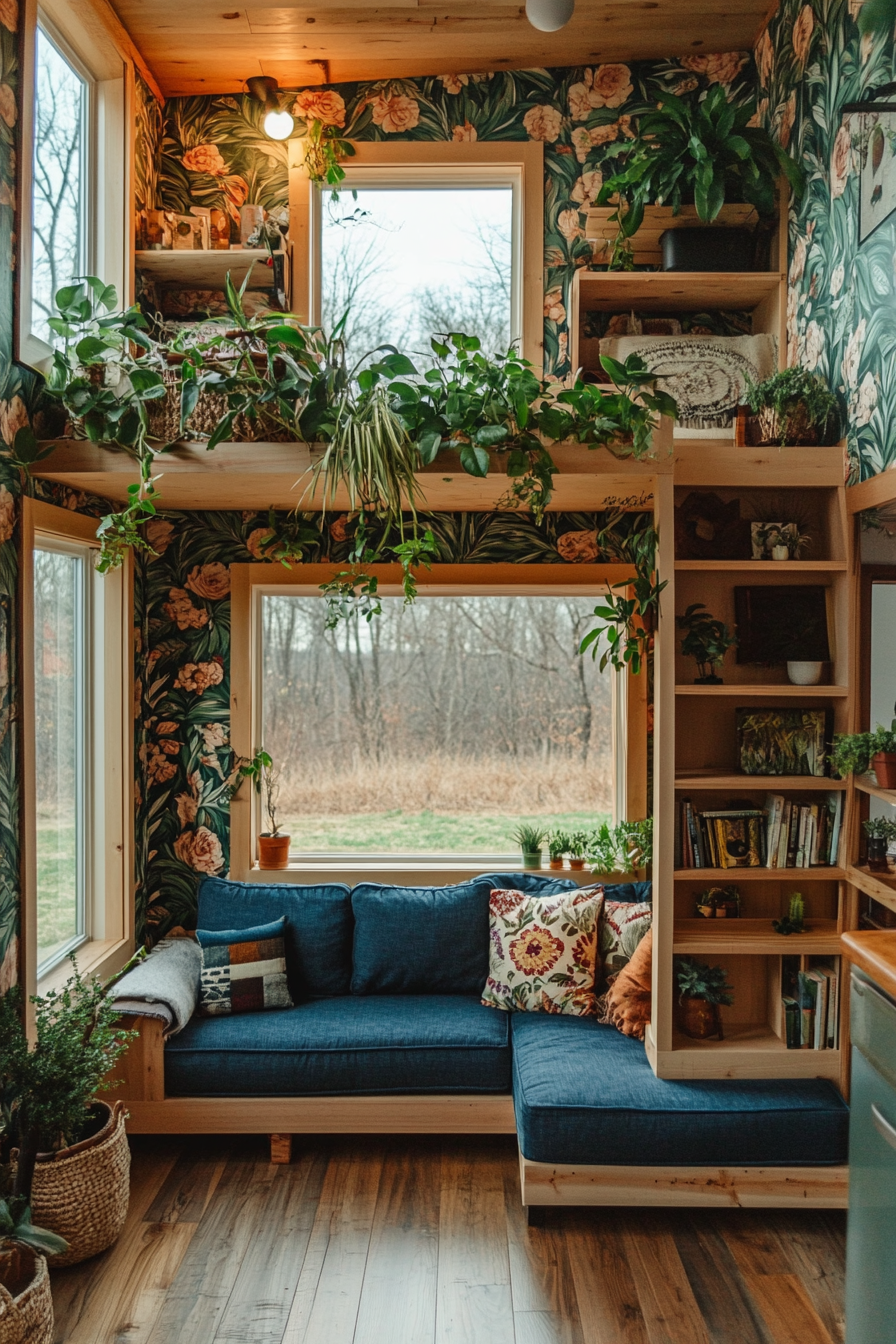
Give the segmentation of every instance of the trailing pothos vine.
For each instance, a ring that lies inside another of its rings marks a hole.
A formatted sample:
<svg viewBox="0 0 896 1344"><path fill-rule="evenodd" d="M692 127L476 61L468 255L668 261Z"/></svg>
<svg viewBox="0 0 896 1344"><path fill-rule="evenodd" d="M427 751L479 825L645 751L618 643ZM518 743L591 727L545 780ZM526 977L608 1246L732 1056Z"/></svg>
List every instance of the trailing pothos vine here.
<svg viewBox="0 0 896 1344"><path fill-rule="evenodd" d="M621 582L612 586L606 599L593 609L600 622L581 641L578 653L583 654L590 649L593 660L601 653L599 666L602 673L609 664L619 671L628 668L637 675L646 662L658 616L660 596L668 581L661 581L656 568L656 550L659 538L657 531L648 520L630 535L626 544L627 557L636 569L634 579Z"/></svg>

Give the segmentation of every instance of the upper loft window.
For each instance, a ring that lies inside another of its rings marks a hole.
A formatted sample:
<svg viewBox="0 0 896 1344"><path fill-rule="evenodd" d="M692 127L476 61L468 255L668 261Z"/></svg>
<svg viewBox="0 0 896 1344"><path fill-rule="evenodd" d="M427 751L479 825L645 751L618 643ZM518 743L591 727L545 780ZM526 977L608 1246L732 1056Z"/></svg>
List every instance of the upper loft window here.
<svg viewBox="0 0 896 1344"><path fill-rule="evenodd" d="M66 52L40 21L36 35L34 141L32 172L31 278L31 334L50 347L55 339L47 321L53 315L55 293L64 285L85 274L89 266L89 146L92 105L92 81L71 52Z"/></svg>
<svg viewBox="0 0 896 1344"><path fill-rule="evenodd" d="M349 366L377 347L388 343L411 355L422 369L432 364L431 336L458 331L479 338L488 354L505 350L522 335L518 235L520 176L509 169L476 174L471 168L365 172L349 170L338 204L325 199L321 211L320 319L329 332L342 320Z"/></svg>
<svg viewBox="0 0 896 1344"><path fill-rule="evenodd" d="M382 596L382 612L369 623L351 620L324 632L321 597L263 594L260 605L260 736L279 769L279 818L297 857L436 855L519 860L512 833L521 821L567 832L591 829L611 813L614 786L613 677L576 651L593 620L594 596L422 596L409 608L400 597Z"/></svg>

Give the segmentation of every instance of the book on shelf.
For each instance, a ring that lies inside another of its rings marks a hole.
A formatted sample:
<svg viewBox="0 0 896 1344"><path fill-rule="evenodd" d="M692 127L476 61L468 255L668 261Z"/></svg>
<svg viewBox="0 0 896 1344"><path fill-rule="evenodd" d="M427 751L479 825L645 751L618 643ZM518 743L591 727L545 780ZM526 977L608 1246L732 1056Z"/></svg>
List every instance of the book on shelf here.
<svg viewBox="0 0 896 1344"><path fill-rule="evenodd" d="M839 1029L840 1001L840 957L814 959L808 969L800 969L800 958L787 956L782 960L782 999L783 1036L787 1049L820 1050L837 1048Z"/></svg>
<svg viewBox="0 0 896 1344"><path fill-rule="evenodd" d="M785 869L836 866L841 832L844 798L842 791L832 791L810 801L789 800L780 794L767 794L762 808L695 810L691 798L682 798L679 803L675 864L679 868L709 868L764 867Z"/></svg>

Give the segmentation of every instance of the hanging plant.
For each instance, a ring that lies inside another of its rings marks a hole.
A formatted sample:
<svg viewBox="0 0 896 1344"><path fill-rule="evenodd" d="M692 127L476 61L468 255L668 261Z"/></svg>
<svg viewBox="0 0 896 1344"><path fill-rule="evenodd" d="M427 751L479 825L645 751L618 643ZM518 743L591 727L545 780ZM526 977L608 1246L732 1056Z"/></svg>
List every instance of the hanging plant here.
<svg viewBox="0 0 896 1344"><path fill-rule="evenodd" d="M609 664L617 670L629 669L637 675L646 660L659 610L659 598L668 581L661 581L655 570L655 557L659 536L652 524L648 522L644 527L629 535L621 557L633 564L636 571L634 581L624 581L611 587L608 597L593 609L601 623L585 635L579 647L580 655L590 649L593 659L597 659L602 636L607 642L599 664L602 673ZM598 533L598 546L602 545L603 533Z"/></svg>
<svg viewBox="0 0 896 1344"><path fill-rule="evenodd" d="M341 136L335 126L324 124L319 118L306 121L306 148L303 161L310 180L321 189L325 186L332 187L331 200L336 203L339 199L338 187L345 180L345 172L341 165L341 160L355 155L355 149L351 142Z"/></svg>

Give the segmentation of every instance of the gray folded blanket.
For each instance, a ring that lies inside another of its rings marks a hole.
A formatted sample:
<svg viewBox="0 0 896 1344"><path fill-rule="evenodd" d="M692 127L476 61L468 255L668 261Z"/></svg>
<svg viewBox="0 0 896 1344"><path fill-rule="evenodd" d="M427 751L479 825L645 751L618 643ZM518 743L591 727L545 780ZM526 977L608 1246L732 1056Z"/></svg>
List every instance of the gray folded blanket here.
<svg viewBox="0 0 896 1344"><path fill-rule="evenodd" d="M121 1015L142 1015L160 1018L165 1024L164 1032L166 1036L177 1034L186 1026L196 1008L200 989L201 950L197 943L188 938L161 940L143 961L121 979L114 989L114 1004Z"/></svg>

